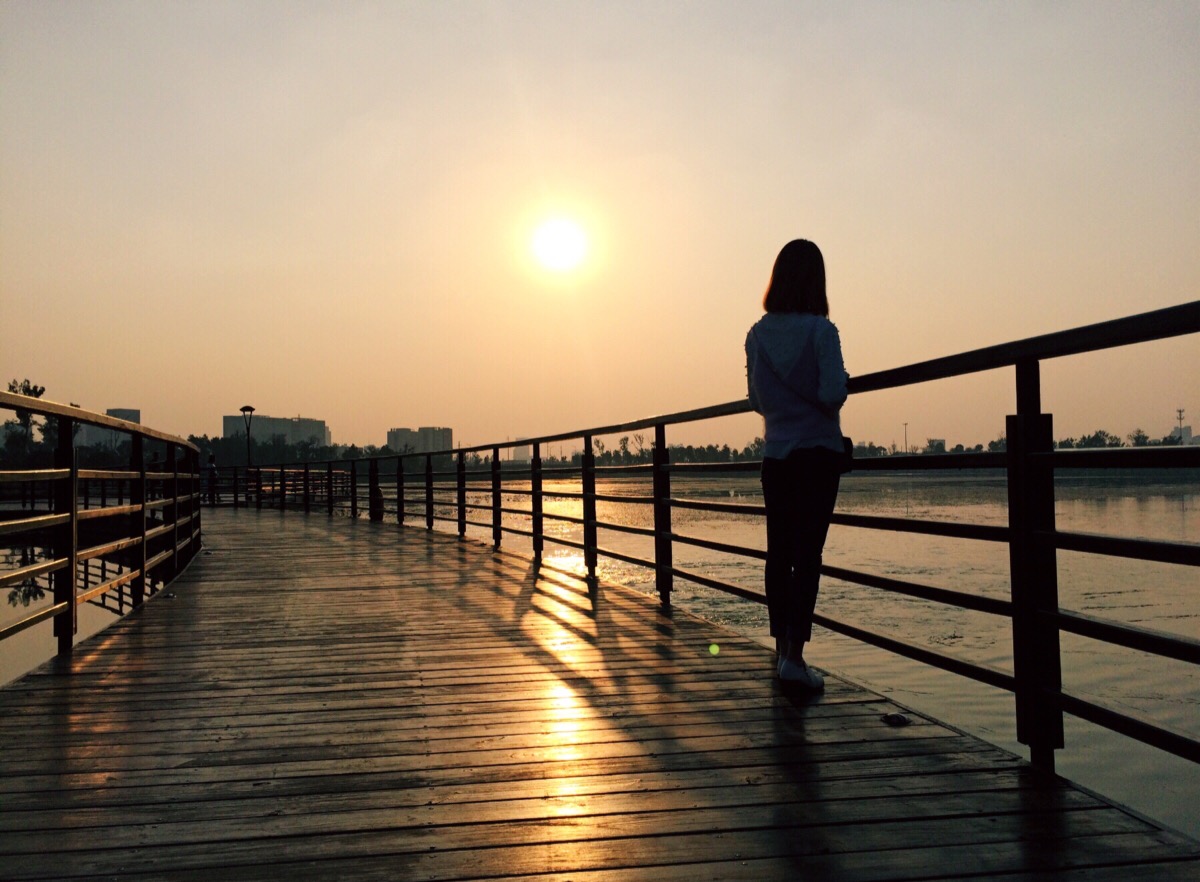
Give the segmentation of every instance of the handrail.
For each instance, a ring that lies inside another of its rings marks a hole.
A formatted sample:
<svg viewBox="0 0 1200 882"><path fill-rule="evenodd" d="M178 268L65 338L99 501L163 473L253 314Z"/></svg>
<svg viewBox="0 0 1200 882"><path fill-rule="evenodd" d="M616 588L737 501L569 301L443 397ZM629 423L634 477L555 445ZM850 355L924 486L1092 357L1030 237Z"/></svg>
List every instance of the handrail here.
<svg viewBox="0 0 1200 882"><path fill-rule="evenodd" d="M1003 452L892 456L855 460L855 469L863 472L953 469L1004 469L1010 522L1005 526L949 523L916 519L836 514L833 522L857 529L901 531L1009 544L1011 592L1007 599L988 598L839 567L823 566L823 574L880 591L1009 618L1012 626L1013 669L1011 673L924 648L819 613L815 621L833 630L906 657L1016 693L1017 739L1029 746L1033 764L1053 770L1055 751L1063 746L1064 710L1188 759L1200 759L1200 742L1062 691L1060 631L1197 664L1200 642L1107 621L1059 608L1056 555L1060 548L1188 566L1200 566L1200 545L1058 531L1054 522L1054 472L1061 468L1200 468L1200 447L1115 451L1055 451L1052 444L1052 416L1041 411L1040 361L1200 332L1200 300L1175 307L989 347L852 378L848 389L853 395L1015 366L1016 412L1006 418L1007 449ZM305 480L301 498L290 503L307 511L322 499L329 514L345 509L355 519L364 500L370 521L381 521L386 514L381 464L394 466L395 506L390 512L401 523L422 515L427 530L437 523L454 523L461 537L469 525L490 531L498 548L505 533L532 537L535 560L540 562L545 541L583 551L588 584L596 585L597 559L603 556L652 569L662 605L670 606L673 579L680 578L757 603L766 602L762 593L674 566L672 546L681 543L758 560L764 552L683 534L671 528L673 508L763 516L762 506L680 499L671 495L671 475L748 471L758 463L672 464L665 434L668 426L749 412L749 401L740 400L585 429L449 450L304 464L304 473L325 466L326 482L318 487ZM653 428L652 462L597 466L595 438ZM246 470L247 505L253 477L254 504L287 507L287 464ZM654 528L602 521L596 514L598 500L653 507ZM653 561L601 546L599 530L629 533L654 539ZM649 474L653 495L623 496L597 490L596 477ZM540 454L545 444L582 439L582 452L570 467L544 468ZM579 500L583 517L542 511L546 498ZM532 460L512 468L501 467L500 450L529 447ZM582 541L544 532L545 520L571 523L581 528ZM543 478L578 480L579 491L544 490ZM466 470L466 454L482 454L491 462L489 468ZM467 512L491 509L491 522L467 519ZM505 515L529 518L529 527L503 523ZM529 500L529 509L515 508L504 497ZM505 479L523 486L505 491Z"/></svg>
<svg viewBox="0 0 1200 882"><path fill-rule="evenodd" d="M0 491L19 485L22 505L33 508L31 488L49 487L49 511L43 509L0 521L0 535L13 536L27 535L26 544L46 548L51 559L0 574L0 586L19 585L43 593L39 580L50 577L51 605L0 628L0 641L46 620L52 620L59 656L70 653L77 630L76 607L130 584L129 608L135 608L160 585L168 583L199 551L201 540L198 447L187 440L146 426L71 406L8 392L0 392L0 407L56 420L57 440L52 468L0 469ZM130 437L130 461L125 469L80 469L74 442L75 429L82 424L123 432ZM148 472L144 452L149 443L165 446L166 455L157 472ZM102 584L90 586L92 561L99 562ZM116 486L116 504L109 504L107 489ZM114 578L106 578L110 564L118 570ZM123 592L116 611L126 611Z"/></svg>

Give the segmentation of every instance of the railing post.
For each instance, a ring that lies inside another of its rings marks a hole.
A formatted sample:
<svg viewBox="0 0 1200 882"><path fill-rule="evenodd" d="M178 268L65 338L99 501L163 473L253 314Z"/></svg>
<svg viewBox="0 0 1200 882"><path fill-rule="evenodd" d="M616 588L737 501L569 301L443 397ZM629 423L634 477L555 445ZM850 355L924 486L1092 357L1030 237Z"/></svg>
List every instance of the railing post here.
<svg viewBox="0 0 1200 882"><path fill-rule="evenodd" d="M380 484L379 463L377 459L370 459L369 464L369 519L373 522L382 522L384 515L383 495Z"/></svg>
<svg viewBox="0 0 1200 882"><path fill-rule="evenodd" d="M432 455L427 453L425 457L425 514L426 526L428 530L433 530L434 520L433 470Z"/></svg>
<svg viewBox="0 0 1200 882"><path fill-rule="evenodd" d="M596 506L596 484L595 459L592 435L585 435L583 441L583 450L581 464L581 476L584 529L583 528L585 562L589 586L594 588L597 583L598 534Z"/></svg>
<svg viewBox="0 0 1200 882"><path fill-rule="evenodd" d="M350 515L352 520L357 520L358 514L357 479L357 460L351 460L349 477L350 483Z"/></svg>
<svg viewBox="0 0 1200 882"><path fill-rule="evenodd" d="M670 608L673 583L673 550L670 497L671 491L670 460L665 434L665 424L655 424L655 439L652 453L655 541L656 587L663 607Z"/></svg>
<svg viewBox="0 0 1200 882"><path fill-rule="evenodd" d="M131 438L131 471L136 476L131 479L130 494L130 503L138 508L131 516L135 519L132 535L139 536L139 541L132 553L131 567L139 574L131 582L131 600L135 608L142 604L146 595L149 581L146 566L148 555L146 532L146 519L147 483L143 436L139 434Z"/></svg>
<svg viewBox="0 0 1200 882"><path fill-rule="evenodd" d="M1053 450L1052 416L1040 412L1040 375L1038 361L1029 359L1017 363L1017 414L1008 416L1006 422L1013 619L1012 623L1017 727L1017 739L1030 748L1031 763L1050 772L1054 770L1054 751L1064 745L1062 713L1050 696L1061 691L1061 665L1058 628L1048 615L1058 611L1056 551L1051 538L1055 528L1053 468L1045 456Z"/></svg>
<svg viewBox="0 0 1200 882"><path fill-rule="evenodd" d="M54 617L53 631L57 638L57 651L60 656L71 654L77 626L76 588L78 540L77 520L78 512L78 467L73 438L74 421L60 416L57 420L59 437L55 458L55 468L69 469L68 479L54 481L53 510L56 514L68 514L68 522L56 527L53 554L56 559L66 558L67 566L53 573L53 598L55 604L68 603L68 608Z"/></svg>
<svg viewBox="0 0 1200 882"><path fill-rule="evenodd" d="M188 513L191 517L189 521L189 542L188 559L189 563L200 551L202 542L202 508L200 456L198 451L188 451L186 455L187 466L190 474L189 484L191 488L191 492L187 507Z"/></svg>
<svg viewBox="0 0 1200 882"><path fill-rule="evenodd" d="M311 513L311 475L310 464L306 462L303 467L303 509L306 514Z"/></svg>
<svg viewBox="0 0 1200 882"><path fill-rule="evenodd" d="M466 534L466 487L465 460L463 451L459 450L456 457L456 493L458 528L458 534L462 539Z"/></svg>
<svg viewBox="0 0 1200 882"><path fill-rule="evenodd" d="M540 444L534 443L532 447L531 468L531 515L532 549L534 561L541 561L544 546L543 488L542 477L542 462L540 452Z"/></svg>
<svg viewBox="0 0 1200 882"><path fill-rule="evenodd" d="M327 515L332 517L334 512L334 499L335 495L333 466L332 462L327 462L326 467L326 497Z"/></svg>
<svg viewBox="0 0 1200 882"><path fill-rule="evenodd" d="M262 470L260 466L255 469L255 484L256 510L261 510L262 506L263 491L262 480Z"/></svg>
<svg viewBox="0 0 1200 882"><path fill-rule="evenodd" d="M238 468L234 465L232 478L233 484L233 498L235 510L240 508L239 486L238 477Z"/></svg>
<svg viewBox="0 0 1200 882"><path fill-rule="evenodd" d="M494 548L500 548L502 541L502 508L500 451L499 447L493 447L492 451L491 474L492 504L492 531Z"/></svg>
<svg viewBox="0 0 1200 882"><path fill-rule="evenodd" d="M398 518L398 524L403 525L405 521L405 508L406 504L405 499L405 460L403 456L397 457L396 472L396 487Z"/></svg>
<svg viewBox="0 0 1200 882"><path fill-rule="evenodd" d="M278 505L281 512L286 510L287 488L287 474L285 465L281 465L279 471Z"/></svg>
<svg viewBox="0 0 1200 882"><path fill-rule="evenodd" d="M170 494L170 500L164 512L164 521L170 517L172 552L170 558L170 573L172 579L180 570L178 555L179 539L178 535L179 523L179 512L178 499L179 493L178 452L175 444L167 443L167 458L165 467L170 476L168 483L168 490Z"/></svg>

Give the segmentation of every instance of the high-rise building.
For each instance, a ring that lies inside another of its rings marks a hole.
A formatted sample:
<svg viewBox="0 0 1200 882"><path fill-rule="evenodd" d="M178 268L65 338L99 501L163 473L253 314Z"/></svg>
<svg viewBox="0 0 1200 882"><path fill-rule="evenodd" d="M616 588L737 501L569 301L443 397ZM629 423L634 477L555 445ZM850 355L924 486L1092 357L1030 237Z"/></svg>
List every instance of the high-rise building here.
<svg viewBox="0 0 1200 882"><path fill-rule="evenodd" d="M109 449L115 449L125 440L129 438L129 434L114 429L110 429L85 424L81 426L75 440L76 447L103 447ZM122 408L109 408L105 413L109 416L140 425L141 419L140 409Z"/></svg>
<svg viewBox="0 0 1200 882"><path fill-rule="evenodd" d="M423 453L449 450L453 448L452 428L439 427L421 427L417 429L398 428L388 429L386 444L389 449L398 453Z"/></svg>
<svg viewBox="0 0 1200 882"><path fill-rule="evenodd" d="M324 420L298 417L292 418L280 418L260 415L256 413L251 420L250 435L255 442L268 443L273 439L281 436L287 444L297 444L306 441L323 446L331 446L331 433ZM246 434L245 418L240 414L223 416L223 437L230 438L239 436L244 438Z"/></svg>

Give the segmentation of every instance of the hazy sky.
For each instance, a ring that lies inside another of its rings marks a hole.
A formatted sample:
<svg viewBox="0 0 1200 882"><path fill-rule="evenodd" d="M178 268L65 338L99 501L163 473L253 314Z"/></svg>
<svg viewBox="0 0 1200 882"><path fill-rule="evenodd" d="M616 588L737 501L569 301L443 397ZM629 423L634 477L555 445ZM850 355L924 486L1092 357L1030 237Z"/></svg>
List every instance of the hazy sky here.
<svg viewBox="0 0 1200 882"><path fill-rule="evenodd" d="M831 305L852 375L1198 299L1200 294L1200 3L524 2L57 2L0 1L0 374L45 384L48 398L93 408L138 407L148 425L181 434L219 434L221 415L250 402L263 414L325 418L336 441L381 444L390 426L445 425L467 444L548 433L728 401L745 395L743 343L779 246L794 236L814 239L826 254ZM1194 337L1047 364L1042 371L1058 437L1094 431L1168 433L1179 406L1200 426L1200 340ZM845 409L844 428L859 440L923 442L929 436L975 444L997 436L1013 403L1011 370L906 392L856 396ZM581 270L556 276L535 266L527 245L537 221L553 213L571 215L588 231L590 251ZM760 428L750 416L672 433L671 440L747 442Z"/></svg>

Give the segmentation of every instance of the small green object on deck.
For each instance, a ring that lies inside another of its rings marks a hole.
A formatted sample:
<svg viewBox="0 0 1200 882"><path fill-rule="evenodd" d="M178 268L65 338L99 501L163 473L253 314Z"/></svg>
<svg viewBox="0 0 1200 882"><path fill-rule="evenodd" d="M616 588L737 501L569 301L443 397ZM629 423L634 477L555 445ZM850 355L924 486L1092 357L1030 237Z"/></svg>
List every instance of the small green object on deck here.
<svg viewBox="0 0 1200 882"><path fill-rule="evenodd" d="M714 656L718 655L720 650L718 644L714 643L709 645L709 652Z"/></svg>

